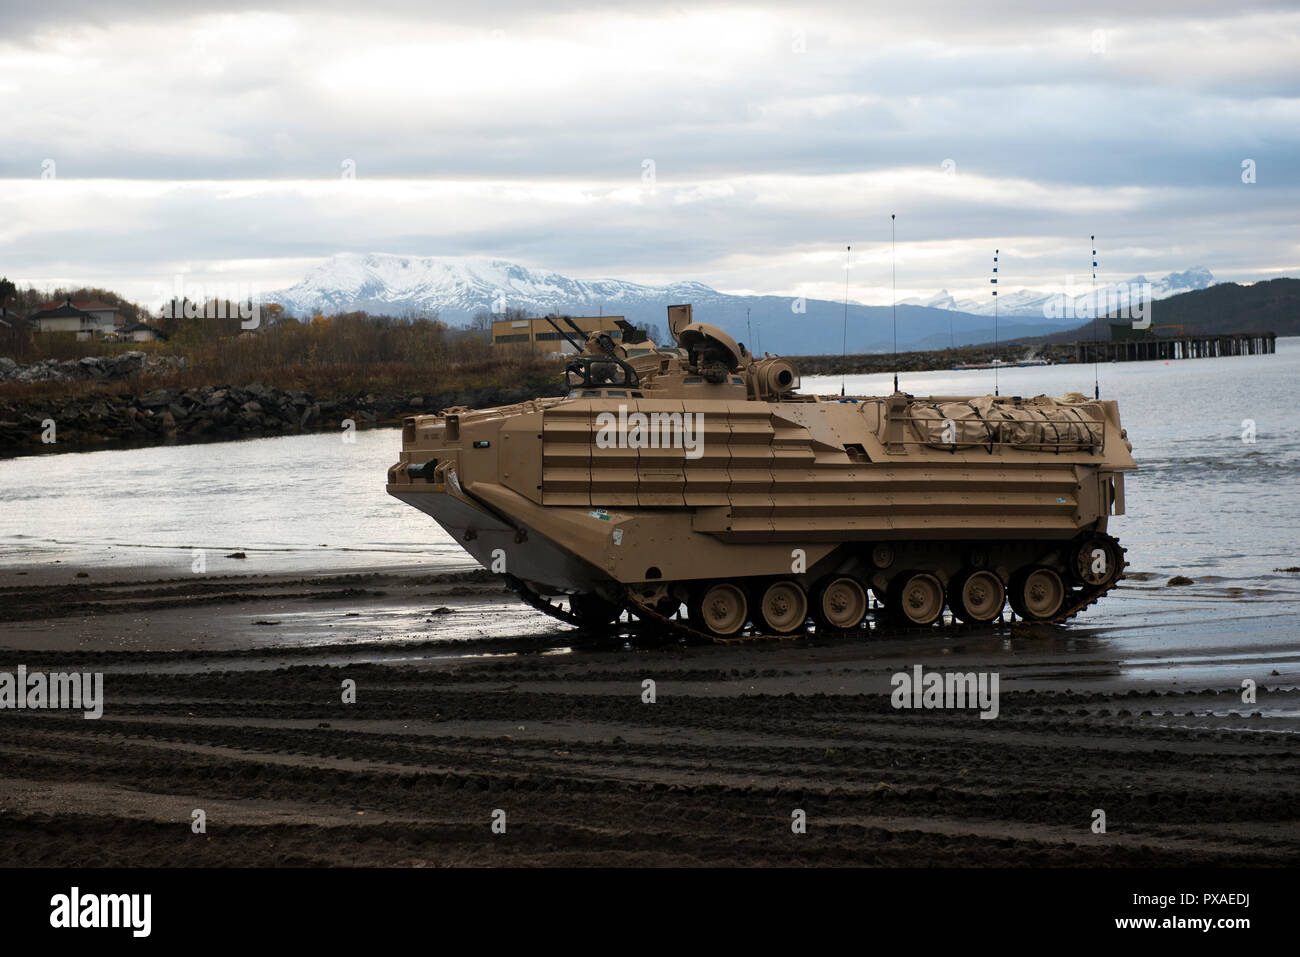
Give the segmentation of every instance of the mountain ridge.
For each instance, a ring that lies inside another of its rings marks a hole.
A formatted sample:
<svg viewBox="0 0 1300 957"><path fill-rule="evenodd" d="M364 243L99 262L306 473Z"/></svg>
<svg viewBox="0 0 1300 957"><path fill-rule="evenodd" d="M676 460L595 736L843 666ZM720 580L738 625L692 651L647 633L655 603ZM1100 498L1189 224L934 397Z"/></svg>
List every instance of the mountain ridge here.
<svg viewBox="0 0 1300 957"><path fill-rule="evenodd" d="M1130 292L1142 296L1145 284L1150 283L1152 300L1160 300L1191 291L1207 288L1215 283L1212 272L1205 266L1194 266L1180 272L1171 272L1153 281L1141 274L1115 283L1099 280L1098 290L1115 287L1117 304L1121 309L1129 306ZM1055 308L1058 313L1064 311L1059 292L1047 292L1026 288L1013 292L999 291L997 306L999 315L1011 318L1043 318L1045 309ZM933 296L910 298L899 303L959 311L974 315L994 316L994 298L991 294L984 303L971 299L957 300L945 289ZM1075 287L1076 295L1070 296L1072 316L1091 315L1091 277Z"/></svg>
<svg viewBox="0 0 1300 957"><path fill-rule="evenodd" d="M891 351L894 339L893 308L850 303L847 308L843 302L782 296L726 294L695 280L655 286L616 279L578 279L545 269L536 269L498 258L417 256L373 252L337 254L313 267L300 283L260 297L263 302L277 302L294 316L357 311L411 317L435 313L450 324L465 324L483 310L498 314L515 307L540 316L549 313L624 315L630 322L665 326L667 304L692 302L700 320L718 325L754 350L790 354ZM899 349L928 348L979 343L995 337L992 316L908 301L897 306L897 341ZM1074 317L1046 318L1040 314L1003 313L1018 335L1045 335L1064 331L1075 323Z"/></svg>
<svg viewBox="0 0 1300 957"><path fill-rule="evenodd" d="M1300 278L1278 277L1245 284L1230 282L1217 283L1209 288L1181 293L1153 303L1151 313L1152 334L1161 336L1182 335L1205 335L1272 332L1281 337L1300 335ZM1085 323L1077 327L1030 340L1034 342L1057 343L1092 338L1089 324ZM1126 321L1122 317L1109 316L1101 318L1101 337L1108 336L1107 322Z"/></svg>

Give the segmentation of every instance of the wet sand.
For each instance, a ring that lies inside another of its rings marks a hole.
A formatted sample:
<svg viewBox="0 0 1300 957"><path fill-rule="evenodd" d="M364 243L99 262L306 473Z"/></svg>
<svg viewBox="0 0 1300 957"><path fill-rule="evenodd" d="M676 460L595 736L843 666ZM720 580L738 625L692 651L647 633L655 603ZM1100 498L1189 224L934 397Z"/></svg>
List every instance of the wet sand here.
<svg viewBox="0 0 1300 957"><path fill-rule="evenodd" d="M1297 737L1300 726L1300 638L1294 625L1300 583L1285 575L1248 596L1210 581L1179 590L1155 580L1125 582L1098 615L1065 626L764 641L739 645L691 644L645 636L602 641L544 617L516 601L488 574L401 569L176 577L175 569L81 567L46 563L0 570L0 671L103 671L106 702L99 721L66 711L0 711L0 849L10 861L39 865L820 865L1287 866L1300 862ZM890 678L918 665L929 671L997 672L1001 684L998 717L982 721L977 710L894 709ZM192 810L206 811L207 834L190 833ZM1258 683L1257 703L1240 701L1245 677ZM790 830L794 811L806 812L807 833ZM1096 808L1106 812L1106 834L1091 831ZM506 812L506 834L491 831L495 810ZM356 703L340 700L348 679L356 682ZM645 680L655 681L655 703L642 701Z"/></svg>

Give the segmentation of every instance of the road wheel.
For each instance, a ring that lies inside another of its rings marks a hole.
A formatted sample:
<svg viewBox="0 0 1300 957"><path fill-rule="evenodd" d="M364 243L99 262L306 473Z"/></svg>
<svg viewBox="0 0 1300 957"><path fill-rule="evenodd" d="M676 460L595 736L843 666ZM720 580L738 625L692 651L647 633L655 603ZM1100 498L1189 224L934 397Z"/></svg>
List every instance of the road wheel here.
<svg viewBox="0 0 1300 957"><path fill-rule="evenodd" d="M1040 566L1023 569L1013 578L1010 596L1013 609L1025 620L1044 620L1052 618L1059 612L1065 601L1066 590L1060 575L1051 568Z"/></svg>
<svg viewBox="0 0 1300 957"><path fill-rule="evenodd" d="M770 631L777 634L789 634L802 629L808 613L808 600L801 586L794 581L781 580L772 583L765 588L759 602L759 609L763 625Z"/></svg>
<svg viewBox="0 0 1300 957"><path fill-rule="evenodd" d="M995 620L1001 613L1005 599L1005 589L1000 579L992 571L972 569L961 574L951 584L949 591L949 604L956 618L967 624L985 624Z"/></svg>
<svg viewBox="0 0 1300 957"><path fill-rule="evenodd" d="M900 573L891 583L887 605L897 622L923 626L931 625L941 617L944 605L944 592L941 582L934 574L923 572L908 571Z"/></svg>
<svg viewBox="0 0 1300 957"><path fill-rule="evenodd" d="M702 586L690 608L690 618L692 622L712 634L722 637L732 636L740 632L748 619L748 602L743 589L729 582L718 582Z"/></svg>
<svg viewBox="0 0 1300 957"><path fill-rule="evenodd" d="M1116 543L1112 540L1103 536L1098 535L1085 538L1075 550L1072 571L1079 582L1094 586L1104 586L1112 582L1122 570L1122 559Z"/></svg>
<svg viewBox="0 0 1300 957"><path fill-rule="evenodd" d="M813 606L814 616L819 626L832 630L843 631L855 628L865 618L868 608L867 595L861 584L853 578L845 576L827 578L817 589Z"/></svg>

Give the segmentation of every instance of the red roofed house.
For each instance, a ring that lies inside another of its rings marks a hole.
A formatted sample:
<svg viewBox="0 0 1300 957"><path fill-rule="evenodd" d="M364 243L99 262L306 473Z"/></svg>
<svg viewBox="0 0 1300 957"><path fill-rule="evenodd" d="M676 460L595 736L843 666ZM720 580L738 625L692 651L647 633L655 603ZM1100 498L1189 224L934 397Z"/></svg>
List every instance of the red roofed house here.
<svg viewBox="0 0 1300 957"><path fill-rule="evenodd" d="M79 300L74 302L69 298L62 301L53 301L45 304L27 318L35 325L37 332L76 332L79 340L88 338L93 334L104 334L114 332L118 324L116 307L98 300Z"/></svg>

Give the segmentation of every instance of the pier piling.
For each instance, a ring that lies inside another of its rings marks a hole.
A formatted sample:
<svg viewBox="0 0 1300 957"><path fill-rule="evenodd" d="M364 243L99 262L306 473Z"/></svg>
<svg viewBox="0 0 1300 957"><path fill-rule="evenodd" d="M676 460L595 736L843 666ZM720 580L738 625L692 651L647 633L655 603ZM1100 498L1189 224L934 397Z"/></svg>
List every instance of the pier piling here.
<svg viewBox="0 0 1300 957"><path fill-rule="evenodd" d="M1080 363L1124 361L1142 361L1272 354L1276 351L1276 334L1272 332L1194 336L1156 337L1102 341L1080 341L1075 343L1075 361Z"/></svg>

